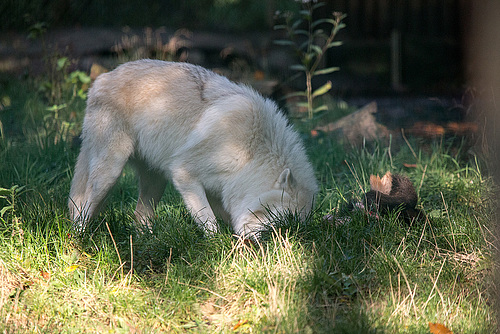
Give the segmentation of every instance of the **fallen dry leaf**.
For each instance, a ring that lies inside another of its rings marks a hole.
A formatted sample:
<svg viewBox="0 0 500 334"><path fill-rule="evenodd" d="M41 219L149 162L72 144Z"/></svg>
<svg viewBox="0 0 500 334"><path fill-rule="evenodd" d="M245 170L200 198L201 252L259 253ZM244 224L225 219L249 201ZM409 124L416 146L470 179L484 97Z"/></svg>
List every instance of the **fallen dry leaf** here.
<svg viewBox="0 0 500 334"><path fill-rule="evenodd" d="M447 328L447 327L442 324L438 323L433 323L429 322L429 329L432 334L453 334L453 332Z"/></svg>
<svg viewBox="0 0 500 334"><path fill-rule="evenodd" d="M263 71L259 70L258 70L254 72L254 79L257 80L264 80L265 76L265 73Z"/></svg>
<svg viewBox="0 0 500 334"><path fill-rule="evenodd" d="M478 130L478 126L476 123L470 122L451 122L447 124L446 129L447 131L451 132L455 135L461 136L476 133Z"/></svg>
<svg viewBox="0 0 500 334"><path fill-rule="evenodd" d="M435 124L431 122L416 122L409 130L408 128L408 132L416 136L423 137L436 137L444 135L446 131L444 127L438 124Z"/></svg>

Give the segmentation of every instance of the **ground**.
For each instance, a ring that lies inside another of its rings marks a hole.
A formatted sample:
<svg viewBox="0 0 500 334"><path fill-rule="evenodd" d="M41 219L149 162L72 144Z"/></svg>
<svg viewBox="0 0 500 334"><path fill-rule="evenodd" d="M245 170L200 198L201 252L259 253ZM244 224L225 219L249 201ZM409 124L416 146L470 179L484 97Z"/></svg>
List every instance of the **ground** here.
<svg viewBox="0 0 500 334"><path fill-rule="evenodd" d="M314 215L305 223L292 217L280 217L257 245L238 239L222 221L221 232L212 238L204 238L186 211L180 197L173 187L168 187L157 211L152 234L141 234L134 227L132 217L137 188L132 169L127 168L89 235L79 238L72 234L67 209L67 195L79 146L71 139L78 135L84 108L84 96L76 94L86 83L66 81L65 75L48 81L43 75L59 73L57 69L45 72L39 51L25 43L25 54L9 62L2 58L2 70L9 66L15 73L0 78L0 277L0 330L7 332L123 332L358 333L445 333L448 328L457 333L492 333L496 325L493 274L496 237L493 232L494 205L491 195L495 188L486 159L472 144L469 137L453 137L451 123L464 120L474 104L462 95L419 96L394 94L370 97L360 93L332 96L330 102L336 112L351 112L375 99L378 105L377 120L395 134L391 140L364 142L358 147L347 146L328 132L313 136L310 121L292 120L300 130L321 186ZM425 220L408 224L395 213L381 218L356 211L345 216L340 209L352 199L359 199L368 188L370 174L384 175L387 170L410 177L419 195L418 207L426 212ZM232 65L232 75L262 80L260 73L236 60ZM78 59L89 68L96 60L111 58L108 49L104 53L82 54ZM31 65L30 57L39 61L39 72L36 77L23 77L24 66ZM9 46L2 40L0 54L13 45L22 49L24 40L11 37ZM417 115L424 136L415 136ZM72 35L73 50L80 50L77 35ZM95 31L95 41L103 40L101 32ZM341 219L324 220L327 214ZM400 127L409 130L403 137Z"/></svg>

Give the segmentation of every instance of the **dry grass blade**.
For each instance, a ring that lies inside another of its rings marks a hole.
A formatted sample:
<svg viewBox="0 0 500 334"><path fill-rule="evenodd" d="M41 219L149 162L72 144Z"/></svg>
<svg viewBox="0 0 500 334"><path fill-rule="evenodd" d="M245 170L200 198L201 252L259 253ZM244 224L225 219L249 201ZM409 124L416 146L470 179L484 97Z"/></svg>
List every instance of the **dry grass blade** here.
<svg viewBox="0 0 500 334"><path fill-rule="evenodd" d="M345 159L344 162L348 167L351 173L354 177L357 184L362 192L364 192L363 184L361 182L355 169L354 169Z"/></svg>
<svg viewBox="0 0 500 334"><path fill-rule="evenodd" d="M114 247L120 263L119 269L121 270L121 279L122 281L124 276L123 272L123 268L124 264L121 259L120 253L119 252L115 241L112 233L107 222L105 222L105 224L106 226L113 243Z"/></svg>
<svg viewBox="0 0 500 334"><path fill-rule="evenodd" d="M434 283L430 293L429 294L428 298L424 304L423 303L422 310L425 310L427 305L433 296L434 295L432 295L435 289L439 278L445 263L446 263L446 260L443 260L443 262L438 273L436 278L434 281ZM432 277L431 278L432 280Z"/></svg>
<svg viewBox="0 0 500 334"><path fill-rule="evenodd" d="M442 192L440 192L443 204L446 214L448 221L450 225L450 234L452 235L453 243L453 247L450 243L450 248L451 246L453 250L456 251L456 244L455 235L450 217L448 206L444 198L444 196Z"/></svg>
<svg viewBox="0 0 500 334"><path fill-rule="evenodd" d="M400 264L397 260L395 256L393 256L393 259L396 263L401 273L402 274L408 289L411 302L411 303L413 306L415 317L416 318L418 318L418 314L417 309L414 298L417 286L417 284L416 283L413 292L410 286L410 284L406 275L403 269Z"/></svg>

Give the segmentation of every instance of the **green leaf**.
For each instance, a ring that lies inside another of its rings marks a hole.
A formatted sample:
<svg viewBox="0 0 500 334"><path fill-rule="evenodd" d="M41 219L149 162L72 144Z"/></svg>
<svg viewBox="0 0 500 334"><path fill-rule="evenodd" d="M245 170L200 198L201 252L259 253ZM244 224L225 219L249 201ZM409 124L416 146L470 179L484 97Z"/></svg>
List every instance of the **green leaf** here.
<svg viewBox="0 0 500 334"><path fill-rule="evenodd" d="M302 19L298 19L292 24L291 29L294 30L304 21Z"/></svg>
<svg viewBox="0 0 500 334"><path fill-rule="evenodd" d="M295 104L297 105L295 106L302 107L308 108L308 106L309 106L307 102L300 102Z"/></svg>
<svg viewBox="0 0 500 334"><path fill-rule="evenodd" d="M312 10L316 10L316 9L326 5L326 3L324 2L318 2L318 3L312 6Z"/></svg>
<svg viewBox="0 0 500 334"><path fill-rule="evenodd" d="M309 32L305 30L299 29L300 30L295 30L294 33L296 35L301 35L308 36L309 34Z"/></svg>
<svg viewBox="0 0 500 334"><path fill-rule="evenodd" d="M293 41L287 40L276 40L275 39L274 44L284 46L295 46L295 43Z"/></svg>
<svg viewBox="0 0 500 334"><path fill-rule="evenodd" d="M332 43L328 44L327 48L335 47L343 45L343 42L341 41L333 41L335 42L330 42Z"/></svg>
<svg viewBox="0 0 500 334"><path fill-rule="evenodd" d="M326 40L327 40L329 36L325 34L323 30L321 29L317 29L319 30L314 31L313 36L316 38L320 38Z"/></svg>
<svg viewBox="0 0 500 334"><path fill-rule="evenodd" d="M12 188L10 189L4 188L0 188L0 198L5 198L4 194L5 195L8 195L12 193Z"/></svg>
<svg viewBox="0 0 500 334"><path fill-rule="evenodd" d="M67 107L67 104L63 104L59 105L54 105L50 107L47 107L46 110L49 111L56 111L61 110Z"/></svg>
<svg viewBox="0 0 500 334"><path fill-rule="evenodd" d="M307 17L305 16L310 16L310 14L311 14L309 10L300 10L299 13L301 15Z"/></svg>
<svg viewBox="0 0 500 334"><path fill-rule="evenodd" d="M316 97L322 95L326 93L332 88L332 84L331 81L329 81L322 86L317 89L313 92L313 97Z"/></svg>
<svg viewBox="0 0 500 334"><path fill-rule="evenodd" d="M77 94L78 94L79 97L83 100L85 100L87 98L87 94L86 93L83 89L79 89Z"/></svg>
<svg viewBox="0 0 500 334"><path fill-rule="evenodd" d="M70 75L70 77L75 84L76 82L75 80L79 81L84 84L89 83L91 82L91 78L85 72L79 71L73 71Z"/></svg>
<svg viewBox="0 0 500 334"><path fill-rule="evenodd" d="M313 109L313 114L317 114L317 113L326 111L328 110L328 106L326 105L323 105L319 106Z"/></svg>
<svg viewBox="0 0 500 334"><path fill-rule="evenodd" d="M285 25L274 25L273 28L275 30L285 29L288 27Z"/></svg>
<svg viewBox="0 0 500 334"><path fill-rule="evenodd" d="M8 210L12 210L14 208L13 205L11 205L3 207L0 211L0 217L4 217L3 216Z"/></svg>
<svg viewBox="0 0 500 334"><path fill-rule="evenodd" d="M338 71L341 69L338 67L328 67L330 68L326 68L318 70L313 73L313 75L318 75L327 74Z"/></svg>
<svg viewBox="0 0 500 334"><path fill-rule="evenodd" d="M321 24L327 23L332 25L335 24L335 20L331 19L317 19L319 20L315 20L311 25L312 29L313 28Z"/></svg>
<svg viewBox="0 0 500 334"><path fill-rule="evenodd" d="M299 50L303 50L307 49L310 43L309 41L306 41L302 43L298 48Z"/></svg>
<svg viewBox="0 0 500 334"><path fill-rule="evenodd" d="M17 185L15 185L11 187L10 190L14 193L16 193L24 189L25 187L26 186L21 186L21 187Z"/></svg>
<svg viewBox="0 0 500 334"><path fill-rule="evenodd" d="M311 48L314 52L315 57L317 54L318 56L322 54L323 52L323 50L317 45L311 45Z"/></svg>
<svg viewBox="0 0 500 334"><path fill-rule="evenodd" d="M9 189L4 188L0 188L0 198L7 199L7 201L11 202L13 200L8 198L10 197L13 198L17 192L18 192L24 188L25 187L19 187L18 185L14 185ZM12 203L11 204L0 209L0 217L4 217L3 216L8 210L12 210L14 207Z"/></svg>
<svg viewBox="0 0 500 334"><path fill-rule="evenodd" d="M67 65L68 59L67 57L62 57L57 60L57 70L61 70Z"/></svg>
<svg viewBox="0 0 500 334"><path fill-rule="evenodd" d="M334 32L335 34L340 30L344 28L345 28L346 25L342 23L339 24L339 25L334 28Z"/></svg>
<svg viewBox="0 0 500 334"><path fill-rule="evenodd" d="M316 54L317 53L312 52L308 52L307 54L306 52L302 60L303 64L308 68L310 67L311 61L315 58Z"/></svg>
<svg viewBox="0 0 500 334"><path fill-rule="evenodd" d="M304 65L300 64L294 64L296 65L291 65L290 68L292 70L303 71L307 71L307 69Z"/></svg>

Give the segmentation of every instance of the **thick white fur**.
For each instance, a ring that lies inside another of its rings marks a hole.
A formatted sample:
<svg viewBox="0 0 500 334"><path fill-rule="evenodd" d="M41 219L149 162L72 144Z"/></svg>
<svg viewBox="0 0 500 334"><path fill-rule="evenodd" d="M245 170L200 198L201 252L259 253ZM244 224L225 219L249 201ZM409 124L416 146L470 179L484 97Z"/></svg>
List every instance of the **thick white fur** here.
<svg viewBox="0 0 500 334"><path fill-rule="evenodd" d="M135 213L138 220L147 225L154 209L164 191L167 180L171 180L182 196L187 207L199 225L208 233L216 230L216 215L230 221L235 232L243 236L256 233L267 223L266 208L275 213L286 211L299 212L304 215L310 212L317 186L312 167L308 160L298 135L291 127L272 101L264 98L247 86L236 84L208 70L191 64L146 60L125 63L113 71L99 76L89 92L82 134L82 144L70 190L69 207L71 216L77 229L83 230L88 220L97 212L110 188L114 185L127 161L133 163L139 178L139 197Z"/></svg>

